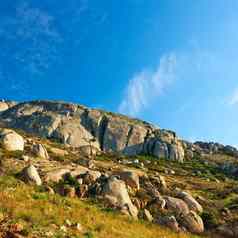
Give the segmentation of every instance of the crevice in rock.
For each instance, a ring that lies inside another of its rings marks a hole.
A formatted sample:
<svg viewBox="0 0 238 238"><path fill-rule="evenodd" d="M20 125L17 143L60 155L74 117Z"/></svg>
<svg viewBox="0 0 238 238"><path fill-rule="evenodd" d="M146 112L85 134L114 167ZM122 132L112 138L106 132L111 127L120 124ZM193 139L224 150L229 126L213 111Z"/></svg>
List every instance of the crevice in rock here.
<svg viewBox="0 0 238 238"><path fill-rule="evenodd" d="M127 147L130 141L130 139L132 135L134 127L135 126L131 125L128 131L126 139L125 148Z"/></svg>
<svg viewBox="0 0 238 238"><path fill-rule="evenodd" d="M104 138L105 134L108 124L109 121L108 118L104 115L101 119L99 123L99 129L98 127L99 135L99 140L100 148L103 152L104 148Z"/></svg>
<svg viewBox="0 0 238 238"><path fill-rule="evenodd" d="M85 109L83 113L80 115L81 121L81 125L95 137L95 133L93 129L91 121L89 117L89 110L87 109Z"/></svg>

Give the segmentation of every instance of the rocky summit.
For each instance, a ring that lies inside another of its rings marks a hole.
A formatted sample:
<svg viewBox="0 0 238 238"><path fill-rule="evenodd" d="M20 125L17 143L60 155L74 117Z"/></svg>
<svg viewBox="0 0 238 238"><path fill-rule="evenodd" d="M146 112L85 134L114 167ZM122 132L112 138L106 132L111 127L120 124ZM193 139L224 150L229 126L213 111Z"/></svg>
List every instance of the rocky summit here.
<svg viewBox="0 0 238 238"><path fill-rule="evenodd" d="M234 147L212 142L200 142L190 143L179 138L176 133L169 130L162 129L149 123L122 115L89 108L76 104L54 101L36 101L19 103L1 100L0 106L0 237L126 237L130 238L179 237L238 237L238 189L238 151ZM145 220L144 224L137 220Z"/></svg>

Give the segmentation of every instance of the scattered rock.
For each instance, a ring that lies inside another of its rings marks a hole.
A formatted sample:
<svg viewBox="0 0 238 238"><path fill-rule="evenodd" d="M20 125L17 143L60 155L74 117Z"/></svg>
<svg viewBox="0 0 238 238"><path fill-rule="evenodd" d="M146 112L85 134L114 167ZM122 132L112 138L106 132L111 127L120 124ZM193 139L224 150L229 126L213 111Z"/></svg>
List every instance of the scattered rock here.
<svg viewBox="0 0 238 238"><path fill-rule="evenodd" d="M140 188L139 178L138 174L134 171L130 170L124 170L126 171L121 171L117 173L115 173L119 175L121 180L123 180L126 184L127 185L134 189L135 189L139 190Z"/></svg>
<svg viewBox="0 0 238 238"><path fill-rule="evenodd" d="M162 224L160 225L164 225L166 226L175 232L180 232L181 230L179 226L179 224L176 219L175 216L166 216L164 217L159 217L157 221L157 223Z"/></svg>
<svg viewBox="0 0 238 238"><path fill-rule="evenodd" d="M24 141L23 137L16 133L15 131L7 129L3 129L1 130L0 131L0 142L4 149L6 149L8 151L23 151L24 149Z"/></svg>
<svg viewBox="0 0 238 238"><path fill-rule="evenodd" d="M179 191L177 194L178 197L184 200L187 205L188 205L189 209L196 212L201 213L203 212L203 209L201 205L188 193L183 191Z"/></svg>
<svg viewBox="0 0 238 238"><path fill-rule="evenodd" d="M33 165L29 165L31 166L28 166L22 170L21 175L23 180L28 183L32 183L38 185L38 186L42 185L42 182L37 170Z"/></svg>
<svg viewBox="0 0 238 238"><path fill-rule="evenodd" d="M111 176L105 184L103 188L103 193L105 198L109 203L111 205L114 207L120 208L121 209L125 207L127 207L126 208L131 216L135 218L137 218L138 212L137 208L133 205L127 191L126 186L124 181L118 179L114 176Z"/></svg>
<svg viewBox="0 0 238 238"><path fill-rule="evenodd" d="M153 221L153 217L149 211L150 210L144 209L143 211L143 215L144 219L150 222L152 222Z"/></svg>
<svg viewBox="0 0 238 238"><path fill-rule="evenodd" d="M66 156L69 154L66 150L65 150L54 147L49 147L49 151L55 155L58 156L63 156L61 157Z"/></svg>
<svg viewBox="0 0 238 238"><path fill-rule="evenodd" d="M24 155L23 154L22 159L24 162L29 162L30 161L30 157L26 155Z"/></svg>
<svg viewBox="0 0 238 238"><path fill-rule="evenodd" d="M57 183L58 182L62 179L63 179L63 176L68 173L70 173L70 169L64 168L59 168L61 169L56 169L47 173L46 173L45 177L45 181L48 182L53 182Z"/></svg>
<svg viewBox="0 0 238 238"><path fill-rule="evenodd" d="M167 209L175 213L176 215L187 214L189 213L189 209L186 203L182 200L177 198L166 196L163 197L166 202L166 209Z"/></svg>
<svg viewBox="0 0 238 238"><path fill-rule="evenodd" d="M181 221L182 225L186 227L191 233L199 234L204 232L204 226L202 218L196 213L193 211L191 211L187 214L183 214Z"/></svg>
<svg viewBox="0 0 238 238"><path fill-rule="evenodd" d="M41 144L37 144L33 145L33 152L36 156L44 159L48 159L49 157L48 153L45 147Z"/></svg>

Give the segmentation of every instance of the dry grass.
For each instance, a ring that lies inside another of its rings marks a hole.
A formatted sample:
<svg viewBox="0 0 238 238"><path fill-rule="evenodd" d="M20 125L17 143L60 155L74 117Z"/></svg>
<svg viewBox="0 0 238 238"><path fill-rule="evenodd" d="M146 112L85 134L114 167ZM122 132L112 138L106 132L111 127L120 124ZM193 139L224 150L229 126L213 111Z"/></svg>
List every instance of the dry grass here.
<svg viewBox="0 0 238 238"><path fill-rule="evenodd" d="M39 189L30 187L18 181L11 177L0 177L0 208L6 218L6 224L18 222L24 225L25 229L25 233L28 233L28 237L46 237L45 234L50 231L54 232L54 237L91 237L106 238L153 238L158 237L163 238L182 238L195 237L195 236L184 234L176 234L168 230L157 225L148 224L140 221L134 221L117 213L106 210L99 206L89 202L81 201L78 199L70 199L61 197L57 195L50 195L44 192L39 191ZM60 226L64 225L67 218L73 223L79 222L84 227L84 231L80 234L75 228L68 228L67 232L67 236L63 232L59 231Z"/></svg>

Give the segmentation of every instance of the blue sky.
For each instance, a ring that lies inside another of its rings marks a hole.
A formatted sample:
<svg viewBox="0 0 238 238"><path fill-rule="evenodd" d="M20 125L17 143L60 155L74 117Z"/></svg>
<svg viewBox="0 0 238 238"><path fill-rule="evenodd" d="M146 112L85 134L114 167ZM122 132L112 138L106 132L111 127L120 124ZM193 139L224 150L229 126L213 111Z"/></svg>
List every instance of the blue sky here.
<svg viewBox="0 0 238 238"><path fill-rule="evenodd" d="M179 136L189 140L196 140L217 141L226 144L238 145L238 33L237 29L238 21L238 0L198 0L194 1L186 0L122 0L118 1L76 0L61 1L57 0L12 0L0 2L0 97L19 101L37 99L58 99L75 102L89 106L126 114L149 121L163 128L175 130Z"/></svg>

